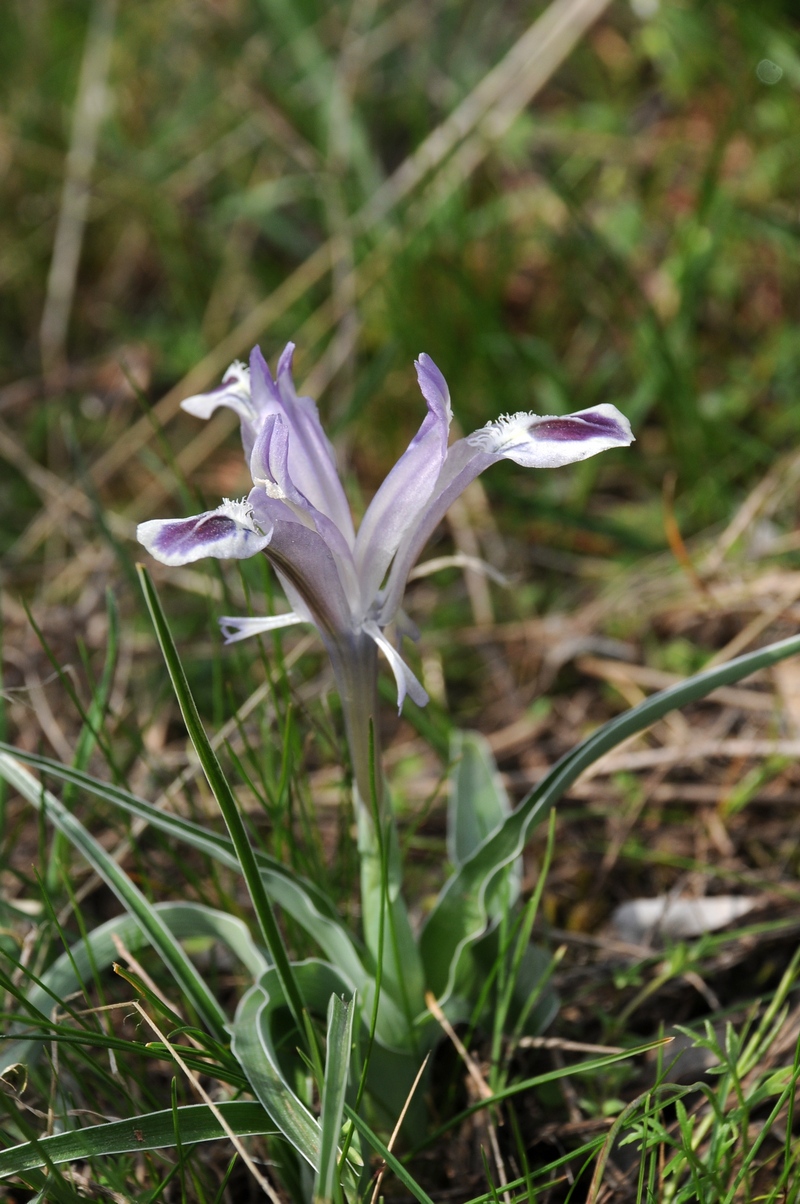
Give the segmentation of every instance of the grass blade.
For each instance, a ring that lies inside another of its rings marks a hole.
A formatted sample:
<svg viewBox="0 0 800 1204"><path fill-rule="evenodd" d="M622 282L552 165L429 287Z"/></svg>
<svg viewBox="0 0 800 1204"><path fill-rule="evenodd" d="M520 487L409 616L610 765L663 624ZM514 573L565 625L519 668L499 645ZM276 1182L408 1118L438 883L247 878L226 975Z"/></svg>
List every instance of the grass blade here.
<svg viewBox="0 0 800 1204"><path fill-rule="evenodd" d="M355 997L347 1001L332 993L328 1007L325 1073L320 1116L321 1133L320 1156L314 1186L314 1201L320 1204L332 1204L338 1193L337 1171L338 1167L338 1142L341 1130L346 1089L349 1077L355 1009Z"/></svg>
<svg viewBox="0 0 800 1204"><path fill-rule="evenodd" d="M254 853L230 786L203 727L163 611L151 579L144 566L139 565L138 570L145 597L188 733L221 811L233 843L265 943L274 962L289 1007L299 1032L304 1033L302 1018L303 1005L288 956L262 879Z"/></svg>
<svg viewBox="0 0 800 1204"><path fill-rule="evenodd" d="M144 1114L127 1119L61 1133L11 1147L0 1153L0 1179L42 1166L92 1158L96 1156L167 1148L175 1145L175 1121L177 1117L181 1145L224 1138L226 1133L207 1104L182 1106L175 1113L170 1109ZM275 1126L259 1103L248 1101L226 1101L216 1106L236 1136L272 1135L276 1133Z"/></svg>
<svg viewBox="0 0 800 1204"><path fill-rule="evenodd" d="M422 1188L416 1182L403 1164L389 1150L380 1139L357 1113L345 1103L344 1108L345 1113L358 1131L380 1156L402 1184L422 1204L433 1204L432 1200Z"/></svg>

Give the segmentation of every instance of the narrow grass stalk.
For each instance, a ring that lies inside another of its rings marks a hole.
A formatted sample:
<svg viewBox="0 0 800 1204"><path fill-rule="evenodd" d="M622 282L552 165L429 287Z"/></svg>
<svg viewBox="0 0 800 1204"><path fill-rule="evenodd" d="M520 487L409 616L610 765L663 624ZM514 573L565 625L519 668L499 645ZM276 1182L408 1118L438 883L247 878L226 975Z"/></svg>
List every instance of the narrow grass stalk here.
<svg viewBox="0 0 800 1204"><path fill-rule="evenodd" d="M409 1192L422 1204L433 1204L432 1200L411 1175L403 1164L391 1152L377 1136L367 1124L346 1102L344 1106L345 1115L349 1118L353 1125L380 1156Z"/></svg>
<svg viewBox="0 0 800 1204"><path fill-rule="evenodd" d="M150 576L145 567L139 564L138 569L144 594L185 724L212 791L217 800L241 866L263 939L273 961L293 1019L301 1036L305 1036L302 999L292 969L258 866L254 853L232 791L203 727L174 642Z"/></svg>
<svg viewBox="0 0 800 1204"><path fill-rule="evenodd" d="M341 1129L346 1087L348 1083L355 1011L355 998L347 1001L334 994L329 999L325 1069L320 1115L321 1134L320 1151L313 1196L315 1204L331 1204L342 1196L338 1174L338 1140Z"/></svg>
<svg viewBox="0 0 800 1204"><path fill-rule="evenodd" d="M388 869L386 865L386 853L382 827L378 827L381 864L381 873L384 889L381 893L381 899L378 923L377 955L374 983L374 995L365 1054L355 1101L355 1110L358 1111L365 1091L370 1060L374 1044L378 1018L383 976L383 955L385 939L385 919L388 906ZM371 785L371 801L373 814L378 817L379 803L377 791L374 723L371 720L369 738L369 769ZM340 1164L340 1168L344 1167L355 1129L351 1128L345 1138Z"/></svg>
<svg viewBox="0 0 800 1204"><path fill-rule="evenodd" d="M477 1112L494 1105L523 1092L571 1075L584 1074L645 1053L669 1042L672 1038L660 1038L642 1045L617 1053L590 1059L569 1066L561 1067L516 1083L502 1089L464 1109L428 1135L423 1143L413 1151L416 1153L432 1144L449 1131Z"/></svg>

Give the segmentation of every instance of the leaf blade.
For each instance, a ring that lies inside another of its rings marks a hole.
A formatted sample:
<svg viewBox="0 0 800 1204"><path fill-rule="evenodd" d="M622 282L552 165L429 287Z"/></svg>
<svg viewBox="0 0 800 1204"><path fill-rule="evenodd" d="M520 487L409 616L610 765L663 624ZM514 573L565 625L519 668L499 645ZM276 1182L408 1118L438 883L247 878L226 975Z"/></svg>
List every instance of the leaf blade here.
<svg viewBox="0 0 800 1204"><path fill-rule="evenodd" d="M430 977L431 988L444 1002L452 992L461 952L484 932L488 921L487 892L499 872L521 854L532 826L541 821L583 770L627 737L641 731L672 710L703 697L719 686L727 685L800 652L800 635L778 642L696 675L650 697L636 707L607 723L558 762L539 784L459 868L446 883L422 931L419 945Z"/></svg>
<svg viewBox="0 0 800 1204"><path fill-rule="evenodd" d="M127 1119L60 1133L10 1147L0 1152L0 1179L46 1165L48 1161L55 1164L104 1155L167 1148L175 1145L174 1121L177 1114L182 1145L223 1138L228 1135L206 1103L180 1107L176 1113L169 1109L143 1114ZM236 1136L274 1135L278 1132L260 1103L248 1101L226 1101L215 1105Z"/></svg>
<svg viewBox="0 0 800 1204"><path fill-rule="evenodd" d="M62 831L102 878L126 909L147 933L152 944L180 986L216 1037L224 1039L227 1021L224 1011L193 964L151 904L116 862L75 817L20 764L5 753L0 753L0 774L11 784L38 810L43 810L52 823Z"/></svg>
<svg viewBox="0 0 800 1204"><path fill-rule="evenodd" d="M321 1135L319 1163L315 1177L314 1200L320 1204L334 1204L338 1164L338 1146L342 1123L346 1089L348 1085L356 1003L355 995L348 1002L334 993L330 998L328 1007L325 1073L320 1116Z"/></svg>

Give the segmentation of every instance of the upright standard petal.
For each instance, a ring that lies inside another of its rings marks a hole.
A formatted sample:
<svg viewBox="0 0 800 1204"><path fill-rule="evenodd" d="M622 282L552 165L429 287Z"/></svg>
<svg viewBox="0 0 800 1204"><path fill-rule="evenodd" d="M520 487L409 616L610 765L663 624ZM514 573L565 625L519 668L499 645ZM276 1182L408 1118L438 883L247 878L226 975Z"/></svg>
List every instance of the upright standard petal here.
<svg viewBox="0 0 800 1204"><path fill-rule="evenodd" d="M603 404L593 408L562 417L544 417L523 413L498 419L451 446L434 489L427 504L402 540L392 565L379 618L381 626L391 622L401 604L408 575L427 541L450 506L469 484L489 466L506 457L526 467L552 468L583 460L610 448L628 445L634 440L629 422L613 405Z"/></svg>
<svg viewBox="0 0 800 1204"><path fill-rule="evenodd" d="M342 584L354 615L362 609L360 585L357 576L351 546L338 526L328 515L317 508L296 485L291 473L291 451L293 434L282 414L273 414L266 417L251 457L251 472L256 485L263 487L268 498L281 503L289 509L296 520L310 529L315 529L330 548L340 572Z"/></svg>
<svg viewBox="0 0 800 1204"><path fill-rule="evenodd" d="M365 599L372 599L382 582L389 565L405 533L425 507L434 489L446 456L449 431L452 414L448 387L441 372L429 356L423 353L415 364L419 385L427 404L428 412L418 432L380 487L367 510L358 532L355 549L356 563Z"/></svg>
<svg viewBox="0 0 800 1204"><path fill-rule="evenodd" d="M473 446L500 458L508 458L524 467L552 468L583 460L609 449L629 445L634 439L628 419L614 405L602 404L567 416L541 416L523 412L503 416L470 435L467 441Z"/></svg>
<svg viewBox="0 0 800 1204"><path fill-rule="evenodd" d="M153 520L140 524L137 529L137 539L157 560L169 566L184 565L208 556L223 559L240 559L247 558L266 548L272 538L272 526L260 528L254 519L252 506L248 500L234 501L225 498L221 505L212 511L181 520Z"/></svg>
<svg viewBox="0 0 800 1204"><path fill-rule="evenodd" d="M290 433L288 466L292 480L314 507L333 521L352 548L355 538L349 506L337 472L333 449L322 428L316 405L310 397L298 397L293 383L291 368L294 344L289 343L281 356L275 381L259 348L254 348L250 359L252 395L260 413L281 415L288 425Z"/></svg>

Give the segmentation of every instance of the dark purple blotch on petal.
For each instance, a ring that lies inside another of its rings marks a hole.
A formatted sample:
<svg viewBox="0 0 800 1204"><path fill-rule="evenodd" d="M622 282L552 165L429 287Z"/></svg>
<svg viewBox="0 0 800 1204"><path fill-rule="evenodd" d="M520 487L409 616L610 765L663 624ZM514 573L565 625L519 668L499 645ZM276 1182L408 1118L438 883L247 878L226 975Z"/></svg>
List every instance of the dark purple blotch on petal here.
<svg viewBox="0 0 800 1204"><path fill-rule="evenodd" d="M531 437L563 442L579 442L598 437L609 437L623 440L627 440L627 434L619 423L611 416L593 412L588 412L583 415L560 418L550 418L531 424L530 431Z"/></svg>
<svg viewBox="0 0 800 1204"><path fill-rule="evenodd" d="M232 536L237 530L237 525L231 518L218 514L213 514L207 517L196 520L186 519L164 524L154 545L157 550L168 556L184 553L199 546L204 546Z"/></svg>

